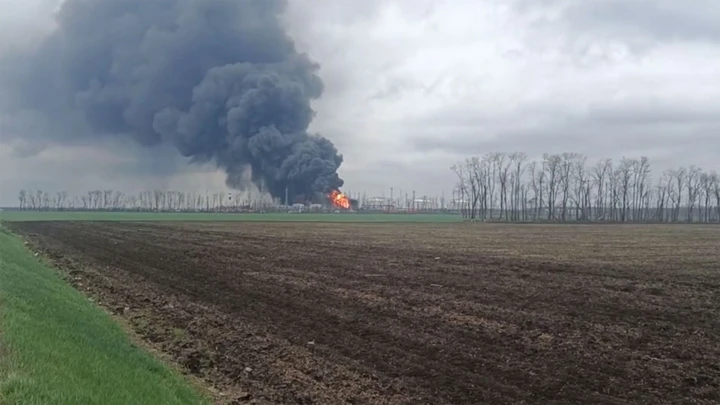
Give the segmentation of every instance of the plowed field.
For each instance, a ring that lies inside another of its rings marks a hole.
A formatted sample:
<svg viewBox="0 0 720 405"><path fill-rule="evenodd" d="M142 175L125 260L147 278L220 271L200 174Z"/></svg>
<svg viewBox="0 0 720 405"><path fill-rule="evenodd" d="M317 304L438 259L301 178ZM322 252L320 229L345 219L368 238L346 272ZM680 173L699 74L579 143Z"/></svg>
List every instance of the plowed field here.
<svg viewBox="0 0 720 405"><path fill-rule="evenodd" d="M218 390L218 402L265 404L720 404L720 228L708 226L568 226L460 224L185 223L29 222L7 224L33 247L46 255L79 290L127 321L148 343Z"/></svg>

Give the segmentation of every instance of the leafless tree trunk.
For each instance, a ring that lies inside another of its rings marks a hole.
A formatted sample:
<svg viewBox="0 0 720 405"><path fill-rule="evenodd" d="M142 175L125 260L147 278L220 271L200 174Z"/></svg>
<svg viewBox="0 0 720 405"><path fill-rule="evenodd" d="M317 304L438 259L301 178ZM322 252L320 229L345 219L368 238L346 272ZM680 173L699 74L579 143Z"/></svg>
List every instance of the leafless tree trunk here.
<svg viewBox="0 0 720 405"><path fill-rule="evenodd" d="M507 221L507 186L509 171L513 161L506 161L506 155L503 153L497 153L495 156L496 169L500 186L500 194L499 199L500 205L499 220L503 220L504 214Z"/></svg>
<svg viewBox="0 0 720 405"><path fill-rule="evenodd" d="M471 220L475 220L477 217L479 198L479 185L480 179L474 174L479 160L476 156L472 158L468 159L464 162L463 168L465 175L466 180L467 178L468 192L465 197L467 200L469 214L466 216ZM413 205L415 200L413 196Z"/></svg>
<svg viewBox="0 0 720 405"><path fill-rule="evenodd" d="M153 194L153 208L156 212L160 211L161 200L164 194L161 190L155 190Z"/></svg>
<svg viewBox="0 0 720 405"><path fill-rule="evenodd" d="M479 196L479 218L483 220L487 220L489 203L488 199L490 184L493 180L491 176L490 162L487 155L486 155L481 158L475 158L472 162L472 175L475 180L476 181L479 193L478 198Z"/></svg>
<svg viewBox="0 0 720 405"><path fill-rule="evenodd" d="M527 154L520 152L511 153L510 159L514 166L511 188L512 188L512 209L513 215L511 219L517 221L521 220L521 204L522 198L521 192L523 175L526 167L525 162L527 159Z"/></svg>
<svg viewBox="0 0 720 405"><path fill-rule="evenodd" d="M675 170L671 173L674 176L676 189L674 190L675 198L675 204L674 208L673 221L675 222L679 220L682 201L682 195L684 187L687 172L686 169L681 167L681 168Z"/></svg>
<svg viewBox="0 0 720 405"><path fill-rule="evenodd" d="M630 205L629 195L632 172L636 162L632 159L622 158L620 166L617 170L617 175L621 185L620 194L621 192L621 199L620 222L627 222L628 218L628 213Z"/></svg>
<svg viewBox="0 0 720 405"><path fill-rule="evenodd" d="M20 190L18 195L19 205L20 210L25 210L26 208L27 196L27 192L23 189L24 190Z"/></svg>
<svg viewBox="0 0 720 405"><path fill-rule="evenodd" d="M570 198L570 192L573 169L574 168L576 159L578 159L578 155L573 153L563 153L561 157L559 179L559 185L562 192L561 213L561 221L565 222L567 219L568 202Z"/></svg>
<svg viewBox="0 0 720 405"><path fill-rule="evenodd" d="M48 192L44 191L42 194L42 205L41 209L46 211L50 209L51 205L50 197Z"/></svg>
<svg viewBox="0 0 720 405"><path fill-rule="evenodd" d="M573 164L573 178L575 186L573 192L573 200L575 207L575 220L587 221L590 220L589 214L590 216L589 195L590 191L589 182L586 172L586 166L587 158L582 155L577 155Z"/></svg>
<svg viewBox="0 0 720 405"><path fill-rule="evenodd" d="M548 211L547 220L550 221L555 219L555 205L558 189L558 179L560 172L560 167L562 160L562 156L555 154L543 154L543 168L546 174L548 190Z"/></svg>
<svg viewBox="0 0 720 405"><path fill-rule="evenodd" d="M120 191L115 191L114 198L113 196L112 209L115 210L120 210L124 208L124 200L123 202L124 197L124 193Z"/></svg>
<svg viewBox="0 0 720 405"><path fill-rule="evenodd" d="M647 184L649 180L650 172L650 166L649 159L644 156L636 163L635 178L635 186L636 194L638 198L636 210L637 211L634 215L637 221L642 221L646 220L649 210L644 207L649 206L649 192Z"/></svg>
<svg viewBox="0 0 720 405"><path fill-rule="evenodd" d="M700 176L700 190L702 199L701 200L701 204L699 207L699 222L710 223L710 207L712 195L712 181L710 173L703 172Z"/></svg>
<svg viewBox="0 0 720 405"><path fill-rule="evenodd" d="M720 222L720 177L715 171L711 175L713 185L712 189L715 197L715 221Z"/></svg>
<svg viewBox="0 0 720 405"><path fill-rule="evenodd" d="M533 199L532 197L533 205L533 221L537 221L540 215L540 211L542 203L542 190L543 184L544 170L538 169L538 165L537 161L532 161L528 166L530 173L531 187L533 191Z"/></svg>
<svg viewBox="0 0 720 405"><path fill-rule="evenodd" d="M615 222L620 221L621 218L619 206L620 206L622 201L621 196L622 195L621 188L622 179L621 170L618 168L609 174L610 204L610 211L611 221Z"/></svg>
<svg viewBox="0 0 720 405"><path fill-rule="evenodd" d="M488 206L488 216L490 220L494 219L493 215L495 199L496 181L497 175L502 162L501 161L503 154L497 152L484 155L484 160L487 160L489 164L489 172L488 174L490 178L488 182L489 192L488 199L489 197Z"/></svg>
<svg viewBox="0 0 720 405"><path fill-rule="evenodd" d="M35 198L35 194L31 192L28 192L27 196L29 207L31 210L35 210L36 209Z"/></svg>
<svg viewBox="0 0 720 405"><path fill-rule="evenodd" d="M458 178L458 182L456 186L456 190L460 197L460 211L463 219L467 219L470 218L470 212L468 202L470 198L470 180L467 172L468 166L468 161L456 164L451 167L451 168Z"/></svg>
<svg viewBox="0 0 720 405"><path fill-rule="evenodd" d="M667 176L664 172L661 177L658 181L655 187L657 192L655 193L656 199L656 204L655 202L656 209L655 213L654 220L658 222L665 222L665 210L667 198L667 193L668 189L667 184Z"/></svg>
<svg viewBox="0 0 720 405"><path fill-rule="evenodd" d="M606 206L607 202L606 198L606 179L608 174L612 172L612 159L603 159L597 163L593 169L593 175L595 184L597 188L596 199L596 215L598 220L602 221L606 220Z"/></svg>
<svg viewBox="0 0 720 405"><path fill-rule="evenodd" d="M691 166L688 171L686 177L686 183L688 200L687 217L687 222L693 222L694 218L693 214L695 206L697 203L698 198L699 182L701 173L700 169L694 166Z"/></svg>

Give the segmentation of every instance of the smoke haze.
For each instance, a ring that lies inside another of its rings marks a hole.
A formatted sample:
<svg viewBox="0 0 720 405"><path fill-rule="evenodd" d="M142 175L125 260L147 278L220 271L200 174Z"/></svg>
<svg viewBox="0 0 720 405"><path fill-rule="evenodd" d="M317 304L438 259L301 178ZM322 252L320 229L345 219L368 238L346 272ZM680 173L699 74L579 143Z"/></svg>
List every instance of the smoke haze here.
<svg viewBox="0 0 720 405"><path fill-rule="evenodd" d="M237 189L247 189L252 183L276 197L284 197L286 186L291 198L310 198L343 184L337 173L343 159L330 140L306 132L314 116L310 103L321 96L324 86L318 75L319 66L306 55L297 51L280 18L287 2L276 0L66 0L57 13L57 28L31 51L6 52L1 61L3 93L0 97L3 133L13 136L63 143L81 143L103 137L124 137L149 147L170 143L184 156L197 163L214 162L227 173L227 185Z"/></svg>

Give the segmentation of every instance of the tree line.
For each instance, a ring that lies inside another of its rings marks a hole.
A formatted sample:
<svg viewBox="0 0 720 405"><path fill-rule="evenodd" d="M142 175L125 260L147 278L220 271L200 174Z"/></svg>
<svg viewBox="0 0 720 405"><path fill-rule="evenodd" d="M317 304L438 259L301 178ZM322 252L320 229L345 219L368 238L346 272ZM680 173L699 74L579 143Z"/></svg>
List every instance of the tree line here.
<svg viewBox="0 0 720 405"><path fill-rule="evenodd" d="M188 192L156 189L133 194L115 190L92 190L80 195L71 195L66 191L52 192L37 190L21 190L18 195L18 207L22 210L49 211L76 210L121 211L185 211L198 212L258 210L279 211L287 209L279 198L274 202L267 196L257 194L245 194L222 192ZM448 207L444 198L436 196L432 198L424 195L416 200L414 191L410 194L405 192L404 196L385 203L408 212L415 211L434 212L453 209ZM372 211L374 199L363 193L354 194L347 191L348 196L359 201L364 210Z"/></svg>
<svg viewBox="0 0 720 405"><path fill-rule="evenodd" d="M632 158L624 157L618 161L607 158L589 164L586 156L575 153L544 154L541 159L530 161L524 152L507 153L491 152L456 163L451 168L457 177L457 184L454 190L454 200L464 218L471 220L533 221L636 222L693 222L720 223L720 180L718 174L695 166L672 168L653 176L648 157Z"/></svg>
<svg viewBox="0 0 720 405"><path fill-rule="evenodd" d="M19 209L24 210L92 210L115 211L218 211L233 208L258 208L267 205L265 200L238 199L233 196L223 192L203 193L160 190L145 191L135 194L129 194L116 190L92 190L82 195L70 196L67 191L52 193L40 190L21 190L18 195Z"/></svg>
<svg viewBox="0 0 720 405"><path fill-rule="evenodd" d="M69 195L68 191L52 192L37 190L21 190L18 195L18 207L22 210L48 211L54 210L145 211L229 211L258 210L279 211L289 208L282 204L281 199L272 200L266 196L247 194L238 195L234 193L222 192L188 192L156 189L133 194L115 190L92 190L80 195ZM426 212L453 211L443 196L432 197L425 195L419 196L413 191L395 199L388 199L380 205L384 207L391 206L395 209L405 212L421 211ZM345 192L349 197L359 201L363 211L379 211L377 201L363 193Z"/></svg>
<svg viewBox="0 0 720 405"><path fill-rule="evenodd" d="M441 196L416 198L416 193L395 192L390 188L390 199L369 198L363 193L354 197L360 201L361 211L428 212L456 213L468 220L522 222L536 221L621 222L689 222L720 223L720 180L717 173L694 166L673 168L654 175L648 158L603 159L590 163L585 156L574 153L545 154L539 159L530 161L524 152L507 153L493 152L460 161L451 167L457 179L451 200ZM258 196L245 195L241 197L223 192L189 192L162 190L150 190L132 194L116 190L93 190L73 197L66 191L52 193L40 190L21 190L18 195L19 208L26 210L176 211L271 211L287 209L280 204Z"/></svg>

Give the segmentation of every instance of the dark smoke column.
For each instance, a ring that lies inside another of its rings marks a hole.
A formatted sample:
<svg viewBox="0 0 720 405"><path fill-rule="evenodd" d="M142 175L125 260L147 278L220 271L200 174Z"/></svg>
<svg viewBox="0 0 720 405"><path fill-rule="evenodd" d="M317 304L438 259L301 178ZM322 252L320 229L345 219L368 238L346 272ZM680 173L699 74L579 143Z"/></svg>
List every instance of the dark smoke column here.
<svg viewBox="0 0 720 405"><path fill-rule="evenodd" d="M248 179L276 197L284 197L287 186L291 200L302 195L309 199L343 184L336 171L343 161L331 141L308 133L307 129L314 115L309 102L321 96L324 87L318 75L319 66L298 52L279 19L286 6L283 0L65 0L58 17L58 29L28 63L53 79L28 78L19 88L28 94L42 82L50 100L73 105L96 136L125 136L145 145L172 143L180 153L196 162L214 162L227 172L227 185L240 189L246 187ZM44 101L47 115L52 115L52 102Z"/></svg>
<svg viewBox="0 0 720 405"><path fill-rule="evenodd" d="M322 91L322 83L315 73L317 67L303 55L289 55L285 60L271 63L236 63L210 69L200 83L194 88L191 107L186 111L171 107L161 110L153 118L153 129L165 138L171 139L184 156L211 155L228 173L227 184L236 188L243 188L243 175L249 166L252 173L251 180L276 197L284 196L286 185L291 198L298 195L313 197L332 188L339 188L343 183L336 173L343 159L330 141L322 137L308 135L307 130L314 113L310 107L310 99L319 97Z"/></svg>

